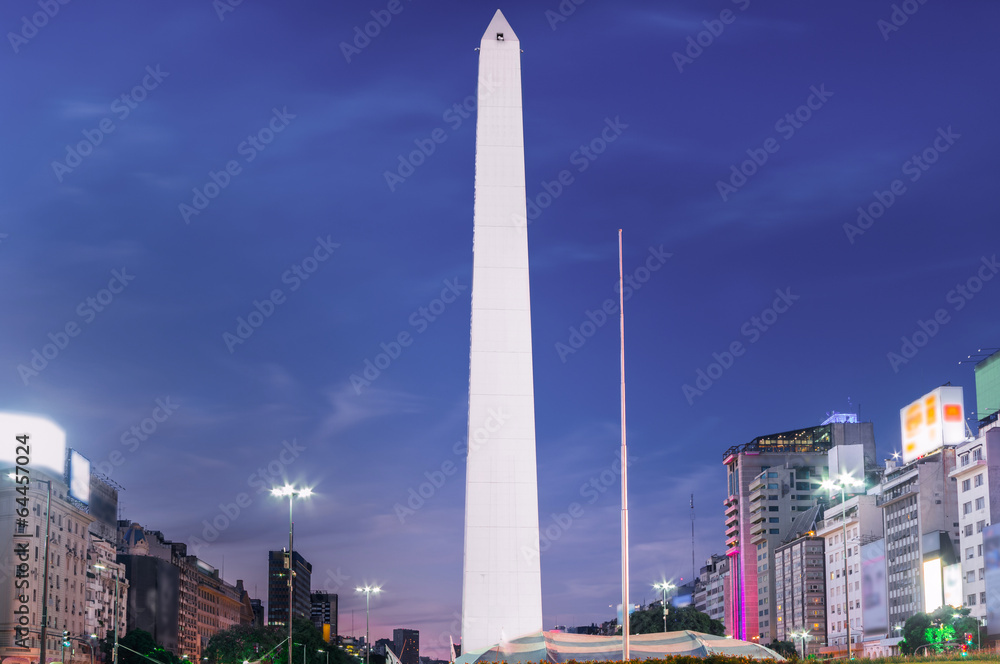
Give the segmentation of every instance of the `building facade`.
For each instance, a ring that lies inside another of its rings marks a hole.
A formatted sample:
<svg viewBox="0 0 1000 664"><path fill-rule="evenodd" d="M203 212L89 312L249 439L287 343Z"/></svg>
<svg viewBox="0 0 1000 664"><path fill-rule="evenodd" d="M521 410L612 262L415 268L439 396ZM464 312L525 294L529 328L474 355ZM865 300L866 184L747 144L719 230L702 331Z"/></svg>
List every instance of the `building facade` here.
<svg viewBox="0 0 1000 664"><path fill-rule="evenodd" d="M125 635L127 626L128 581L123 564L117 562L116 548L114 544L91 534L88 554L89 566L87 572L87 595L86 634L96 635L96 641L102 641L107 637L114 634L116 617L117 618L119 635Z"/></svg>
<svg viewBox="0 0 1000 664"><path fill-rule="evenodd" d="M806 655L817 653L826 640L826 604L824 574L824 538L813 535L804 535L776 548L774 557L775 597L774 611L777 625L776 638L781 641L793 641L800 639L801 651ZM808 632L809 636L804 638L794 634Z"/></svg>
<svg viewBox="0 0 1000 664"><path fill-rule="evenodd" d="M955 449L957 465L949 474L955 482L959 515L959 549L961 553L962 591L962 605L970 610L970 614L984 624L987 616L986 606L987 592L985 577L985 562L983 554L983 531L986 526L997 523L1000 516L1000 487L995 486L990 490L991 478L994 485L1000 484L1000 428L992 427L974 439L960 445Z"/></svg>
<svg viewBox="0 0 1000 664"><path fill-rule="evenodd" d="M790 533L791 527L800 514L827 500L820 483L828 476L829 451L838 447L856 448L860 462L866 466L875 464L875 449L872 423L856 423L854 416L839 416L839 420L812 427L758 437L749 443L731 448L723 455L727 471L727 498L724 503L727 549L730 564L728 585L731 601L726 613L726 629L735 638L766 644L777 636L777 621L774 613L774 551Z"/></svg>
<svg viewBox="0 0 1000 664"><path fill-rule="evenodd" d="M393 630L393 638L394 652L400 660L402 664L419 664L419 630L397 628Z"/></svg>
<svg viewBox="0 0 1000 664"><path fill-rule="evenodd" d="M726 593L726 579L729 568L729 560L726 555L714 554L706 560L706 564L700 568L695 595L695 608L711 618L725 623Z"/></svg>
<svg viewBox="0 0 1000 664"><path fill-rule="evenodd" d="M827 653L847 653L847 632L851 632L851 644L861 644L864 636L864 597L884 597L884 593L866 594L862 584L862 570L861 547L866 543L880 539L883 535L882 513L877 504L877 496L865 494L849 496L842 502L839 495L832 496L830 505L826 507L823 520L817 524L817 536L825 541L826 629Z"/></svg>
<svg viewBox="0 0 1000 664"><path fill-rule="evenodd" d="M289 610L289 593L287 559L288 553L285 549L278 551L268 551L268 625L287 625ZM294 575L294 595L292 603L293 616L311 618L311 577L312 565L296 550L293 555Z"/></svg>
<svg viewBox="0 0 1000 664"><path fill-rule="evenodd" d="M89 661L88 603L87 596L88 576L89 525L93 520L81 503L70 496L68 488L60 476L32 468L31 480L23 494L18 489L19 484L10 476L14 471L13 463L9 468L3 468L0 480L0 544L4 548L0 557L5 573L0 574L0 659L16 656L38 659L41 647L42 601L43 578L47 573L48 583L46 602L46 660L64 658L74 662ZM20 648L15 637L15 628L18 624L14 609L25 605L29 621L28 632ZM62 632L67 630L72 647L63 652ZM27 583L28 593L24 593L17 583ZM26 516L14 515L18 509L28 510ZM23 547L23 554L15 555L16 546ZM24 574L17 573L17 565L24 565ZM22 594L29 598L26 604L19 601ZM46 547L46 520L48 524L48 539ZM45 551L49 560L45 565Z"/></svg>
<svg viewBox="0 0 1000 664"><path fill-rule="evenodd" d="M896 466L890 461L879 489L876 505L882 510L885 538L889 622L891 626L901 625L915 613L932 611L943 604L941 569L958 562L960 548L958 494L953 485L956 479L950 476L955 467L955 447L944 447L904 465ZM925 585L929 582L934 594L925 593ZM925 570L938 578L925 578Z"/></svg>
<svg viewBox="0 0 1000 664"><path fill-rule="evenodd" d="M310 597L311 601L311 619L314 625L323 633L324 639L331 643L336 643L338 632L338 595L334 593L318 592L312 592Z"/></svg>

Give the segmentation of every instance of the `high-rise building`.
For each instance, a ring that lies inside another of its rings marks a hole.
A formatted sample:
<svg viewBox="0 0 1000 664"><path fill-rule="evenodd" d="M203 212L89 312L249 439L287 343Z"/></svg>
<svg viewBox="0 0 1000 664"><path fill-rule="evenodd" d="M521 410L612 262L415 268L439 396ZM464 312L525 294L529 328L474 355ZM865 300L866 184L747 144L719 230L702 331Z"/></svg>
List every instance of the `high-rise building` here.
<svg viewBox="0 0 1000 664"><path fill-rule="evenodd" d="M311 592L311 619L314 625L323 633L324 639L335 644L338 634L338 595L334 593L318 592Z"/></svg>
<svg viewBox="0 0 1000 664"><path fill-rule="evenodd" d="M419 630L397 628L393 630L393 651L400 660L402 664L419 664Z"/></svg>
<svg viewBox="0 0 1000 664"><path fill-rule="evenodd" d="M729 559L726 555L714 554L706 560L706 564L700 568L695 597L695 608L706 614L711 618L724 623L725 618L726 592L725 578L728 573L729 565Z"/></svg>
<svg viewBox="0 0 1000 664"><path fill-rule="evenodd" d="M860 644L865 636L886 636L884 621L876 620L865 629L864 613L874 614L879 607L865 605L872 602L885 603L884 572L864 581L873 585L868 590L863 585L864 562L861 549L867 544L883 538L882 512L877 506L877 496L865 494L849 496L842 502L838 493L831 496L830 504L825 509L824 518L817 526L816 534L825 541L826 627L826 654L846 654L848 629L851 635L852 644ZM858 654L860 647L854 645L854 653Z"/></svg>
<svg viewBox="0 0 1000 664"><path fill-rule="evenodd" d="M268 625L287 625L289 609L288 564L288 551L268 551ZM312 565L296 550L293 554L294 562L294 596L292 600L292 610L294 616L309 618L311 614L311 577Z"/></svg>
<svg viewBox="0 0 1000 664"><path fill-rule="evenodd" d="M877 495L877 505L882 511L885 536L889 626L903 625L907 618L919 612L930 612L943 605L943 568L959 562L960 545L958 495L954 487L955 478L949 476L956 466L955 447L942 447L901 466L889 461ZM982 556L972 547L972 559Z"/></svg>
<svg viewBox="0 0 1000 664"><path fill-rule="evenodd" d="M993 427L980 432L980 436L956 447L957 466L949 473L955 481L959 516L962 587L962 605L970 610L970 614L984 624L987 616L983 531L989 524L1000 523L1000 492L995 488L991 493L990 486L991 478L995 485L1000 475L1000 428Z"/></svg>
<svg viewBox="0 0 1000 664"><path fill-rule="evenodd" d="M789 535L798 515L827 500L820 483L828 476L829 452L836 449L835 459L839 469L858 467L862 473L875 463L875 448L872 423L858 423L853 415L836 415L822 425L758 437L746 444L731 447L725 452L723 462L727 469L728 496L724 503L727 546L726 555L730 558L729 587L731 599L725 622L727 630L734 638L765 644L773 640L777 632L775 608L774 550Z"/></svg>
<svg viewBox="0 0 1000 664"><path fill-rule="evenodd" d="M535 434L520 57L520 41L498 9L480 42L476 133L472 301L462 620L462 656L480 653L504 639L511 640L542 630Z"/></svg>
<svg viewBox="0 0 1000 664"><path fill-rule="evenodd" d="M796 641L795 633L808 632L809 636L800 642L800 650L804 655L815 654L826 641L826 610L824 576L824 539L808 533L795 537L776 548L774 558L775 596L774 615L777 626L776 637L779 641Z"/></svg>

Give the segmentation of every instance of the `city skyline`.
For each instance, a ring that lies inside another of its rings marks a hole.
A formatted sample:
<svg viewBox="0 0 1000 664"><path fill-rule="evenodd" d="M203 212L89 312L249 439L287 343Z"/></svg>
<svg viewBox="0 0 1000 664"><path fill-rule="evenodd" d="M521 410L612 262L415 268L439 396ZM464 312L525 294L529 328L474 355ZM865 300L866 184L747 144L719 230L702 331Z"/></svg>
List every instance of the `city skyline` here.
<svg viewBox="0 0 1000 664"><path fill-rule="evenodd" d="M365 606L354 587L377 582L385 591L372 602L372 639L400 626L420 629L422 652L441 657L460 632L465 440L467 433L476 74L478 40L497 7L293 2L279 7L190 0L159 8L63 4L38 27L39 2L8 3L0 11L9 62L0 72L8 150L0 165L0 302L7 324L0 338L0 398L6 410L39 413L66 430L68 444L120 486L121 517L163 533L265 600L264 552L284 546L288 506L267 491L288 481L317 491L295 506L295 547L314 565L312 589L339 593L341 617ZM1000 9L978 3L926 4L896 17L892 3L770 8L746 0L707 6L696 2L591 4L513 2L500 7L526 47L522 57L544 626L586 624L611 617L619 600L618 347L615 300L617 229L624 228L632 547L632 597L642 603L656 599L655 580L691 577L690 494L695 498L697 565L724 549L725 450L761 435L819 425L835 409L872 421L879 460L900 449L899 409L944 382L964 386L967 412L975 410L972 366L957 364L979 348L1000 345L992 152L1000 133L990 114L997 93L984 82L999 45L987 37Z"/></svg>

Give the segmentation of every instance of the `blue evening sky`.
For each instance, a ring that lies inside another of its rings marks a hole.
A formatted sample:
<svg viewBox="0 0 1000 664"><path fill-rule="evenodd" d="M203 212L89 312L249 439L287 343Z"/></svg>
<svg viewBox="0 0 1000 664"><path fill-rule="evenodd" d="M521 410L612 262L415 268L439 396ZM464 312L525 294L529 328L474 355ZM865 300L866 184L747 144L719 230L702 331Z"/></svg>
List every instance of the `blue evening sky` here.
<svg viewBox="0 0 1000 664"><path fill-rule="evenodd" d="M192 545L191 550L266 601L266 551L287 543L286 504L259 491L284 479L313 486L319 495L296 506L296 547L313 565L313 587L341 593L341 633L363 633L363 600L353 589L366 581L384 584L385 594L373 603L373 639L401 626L421 629L422 653L443 656L460 610L472 233L477 45L497 6L483 3L186 0L100 3L10 0L0 8L3 157L0 161L0 405L47 415L122 491L120 515ZM529 232L545 627L605 621L619 600L619 387L617 318L598 311L617 294L617 229L624 229L624 273L634 281L626 307L633 597L652 600L652 581L691 576L690 495L695 494L697 564L723 548L724 449L759 435L818 424L834 409L873 420L880 457L899 447L899 408L945 381L965 386L967 409L974 410L972 366L957 363L979 348L1000 345L997 245L997 4L985 1L766 3L760 0L575 2L550 0L501 7L521 41L527 190L533 205Z"/></svg>

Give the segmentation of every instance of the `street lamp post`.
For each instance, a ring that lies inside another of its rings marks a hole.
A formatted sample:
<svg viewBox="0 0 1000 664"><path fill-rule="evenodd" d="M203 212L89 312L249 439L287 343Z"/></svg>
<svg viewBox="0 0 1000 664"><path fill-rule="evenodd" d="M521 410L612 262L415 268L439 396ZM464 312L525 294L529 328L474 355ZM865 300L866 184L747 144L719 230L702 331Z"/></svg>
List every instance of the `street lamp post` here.
<svg viewBox="0 0 1000 664"><path fill-rule="evenodd" d="M848 659L853 659L851 639L850 604L848 574L849 569L847 559L848 548L847 543L847 528L846 489L850 486L863 486L863 481L853 478L850 473L844 472L835 480L827 480L822 483L822 487L830 491L839 491L841 496L841 502L843 526L843 548L845 591L845 608L847 627L846 631L847 653Z"/></svg>
<svg viewBox="0 0 1000 664"><path fill-rule="evenodd" d="M382 588L375 586L367 586L355 588L357 592L364 592L366 596L366 621L365 664L369 664L370 646L369 617L370 613L370 597L372 593L378 594Z"/></svg>
<svg viewBox="0 0 1000 664"><path fill-rule="evenodd" d="M808 629L803 629L796 632L794 631L790 633L791 637L800 639L802 646L802 659L806 659L805 641L807 638L811 638L811 634Z"/></svg>
<svg viewBox="0 0 1000 664"><path fill-rule="evenodd" d="M326 664L329 664L329 651L327 650L320 649L316 651L319 652L324 652L326 655Z"/></svg>
<svg viewBox="0 0 1000 664"><path fill-rule="evenodd" d="M293 541L294 522L293 517L293 504L296 494L301 498L309 497L313 491L308 487L297 490L291 485L272 488L271 494L278 497L287 496L289 501L289 541L288 564L288 609L287 620L288 660L288 664L293 664L292 614L294 595L294 574Z"/></svg>
<svg viewBox="0 0 1000 664"><path fill-rule="evenodd" d="M667 617L668 613L667 604L667 592L675 587L674 583L665 581L653 584L653 587L662 591L662 603L664 631L665 633L667 630Z"/></svg>

